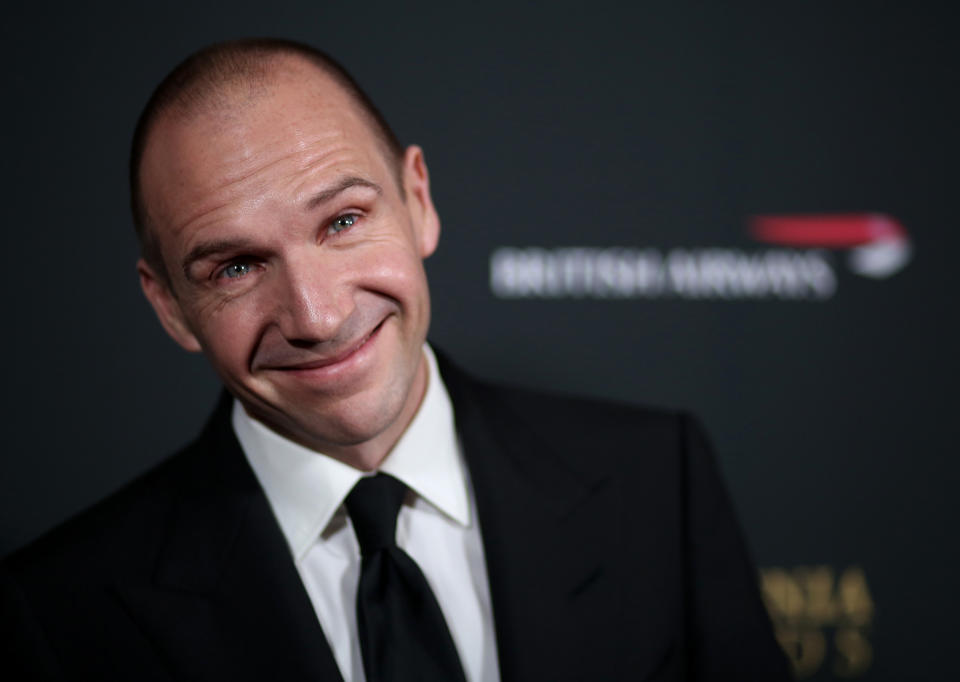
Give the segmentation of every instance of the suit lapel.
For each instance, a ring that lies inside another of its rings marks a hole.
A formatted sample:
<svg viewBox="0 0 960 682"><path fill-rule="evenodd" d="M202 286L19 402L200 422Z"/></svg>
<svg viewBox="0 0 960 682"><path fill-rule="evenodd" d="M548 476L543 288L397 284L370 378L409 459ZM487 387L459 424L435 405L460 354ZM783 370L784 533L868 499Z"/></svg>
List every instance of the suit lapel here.
<svg viewBox="0 0 960 682"><path fill-rule="evenodd" d="M189 679L226 679L341 680L340 673L269 506L229 426L229 398L225 396L196 446L197 455L182 458L184 470L176 482L181 485L171 516L171 522L149 586L127 585L121 591L130 611L148 635L154 637L172 667Z"/></svg>
<svg viewBox="0 0 960 682"><path fill-rule="evenodd" d="M617 489L606 472L579 471L561 445L546 443L527 426L518 411L500 406L503 395L463 376L438 353L441 372L454 404L456 420L475 495L489 579L502 681L595 679L597 660L612 659L624 643L616 637L622 617L622 575L616 574L623 530L619 527ZM167 484L177 491L152 575L117 586L127 609L179 676L200 680L342 680L339 671L265 497L234 436L229 421L230 399L225 396L201 438L177 462Z"/></svg>
<svg viewBox="0 0 960 682"><path fill-rule="evenodd" d="M614 581L608 573L617 535L612 488L605 474L573 470L509 411L502 409L495 393L463 376L438 354L444 380L454 402L457 426L473 483L490 584L502 681L546 679L588 679L598 657L615 644L604 640L598 633L614 631L620 602ZM584 633L597 632L596 642L584 642Z"/></svg>

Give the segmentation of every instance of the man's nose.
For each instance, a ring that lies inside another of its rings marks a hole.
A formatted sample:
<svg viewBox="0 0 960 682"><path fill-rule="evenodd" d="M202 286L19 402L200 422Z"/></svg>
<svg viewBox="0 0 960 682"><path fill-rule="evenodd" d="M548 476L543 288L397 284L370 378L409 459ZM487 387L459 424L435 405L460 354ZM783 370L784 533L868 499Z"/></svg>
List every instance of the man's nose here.
<svg viewBox="0 0 960 682"><path fill-rule="evenodd" d="M350 316L354 307L347 283L347 273L340 264L323 262L323 258L307 255L288 260L280 275L277 290L277 323L280 331L288 342L295 345L311 345L335 339L343 324Z"/></svg>

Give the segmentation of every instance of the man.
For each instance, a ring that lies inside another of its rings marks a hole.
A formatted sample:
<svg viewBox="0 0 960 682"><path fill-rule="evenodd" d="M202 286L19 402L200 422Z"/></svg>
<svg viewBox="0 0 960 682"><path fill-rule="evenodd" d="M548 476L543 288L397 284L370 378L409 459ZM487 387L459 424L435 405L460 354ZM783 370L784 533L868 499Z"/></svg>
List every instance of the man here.
<svg viewBox="0 0 960 682"><path fill-rule="evenodd" d="M787 678L731 510L700 432L687 417L485 386L466 377L425 344L430 314L423 260L437 247L440 226L421 149L401 146L373 106L339 66L310 48L279 41L244 41L208 47L179 66L158 88L137 126L131 164L133 208L144 251L138 266L142 288L168 334L187 350L206 354L229 391L198 441L124 490L6 561L3 580L4 640L18 675L41 679L383 679L547 680L686 679L774 680ZM387 498L395 501L384 529L370 520Z"/></svg>

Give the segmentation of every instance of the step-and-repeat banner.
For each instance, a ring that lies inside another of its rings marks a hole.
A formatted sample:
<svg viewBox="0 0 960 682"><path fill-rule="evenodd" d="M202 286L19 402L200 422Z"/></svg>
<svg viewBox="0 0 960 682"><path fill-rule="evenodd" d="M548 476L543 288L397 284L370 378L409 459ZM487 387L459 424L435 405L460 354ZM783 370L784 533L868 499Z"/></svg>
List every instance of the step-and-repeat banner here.
<svg viewBox="0 0 960 682"><path fill-rule="evenodd" d="M303 40L334 53L369 90L403 140L423 145L443 226L439 251L427 264L434 297L431 340L475 374L520 385L693 410L707 425L759 569L763 591L779 637L801 680L948 680L955 676L956 536L958 334L956 330L958 103L958 24L949 3L605 3L332 3L283 0L270 3L39 6L17 9L5 22L6 79L5 134L6 451L2 481L0 552L12 550L114 489L192 437L214 402L218 384L201 359L183 356L165 337L139 293L134 267L136 247L127 210L125 157L135 118L156 81L187 52L216 39L267 34Z"/></svg>

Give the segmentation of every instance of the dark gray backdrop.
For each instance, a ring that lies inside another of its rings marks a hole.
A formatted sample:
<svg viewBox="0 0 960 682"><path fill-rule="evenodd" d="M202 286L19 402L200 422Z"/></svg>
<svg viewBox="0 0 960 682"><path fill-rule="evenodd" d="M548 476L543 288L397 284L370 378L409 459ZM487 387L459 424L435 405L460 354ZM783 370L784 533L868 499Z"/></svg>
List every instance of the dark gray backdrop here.
<svg viewBox="0 0 960 682"><path fill-rule="evenodd" d="M404 139L424 146L444 227L440 250L427 264L434 294L433 341L481 376L554 389L694 409L707 423L767 587L774 616L802 675L816 679L947 680L955 673L956 537L956 310L958 110L956 21L948 3L630 3L344 3L277 0L268 3L42 4L8 10L3 23L5 295L6 446L0 495L0 553L14 549L148 468L195 433L214 401L218 385L201 358L187 356L166 339L140 294L133 268L137 251L127 210L125 157L133 123L152 87L175 62L205 42L244 35L278 35L311 42L335 54L365 85ZM913 243L913 260L895 276L874 280L851 274L840 251L825 254L838 280L829 300L696 300L680 297L504 299L491 294L489 257L499 247L723 248L752 252L767 248L750 239L746 220L753 214L880 210L902 221Z"/></svg>

